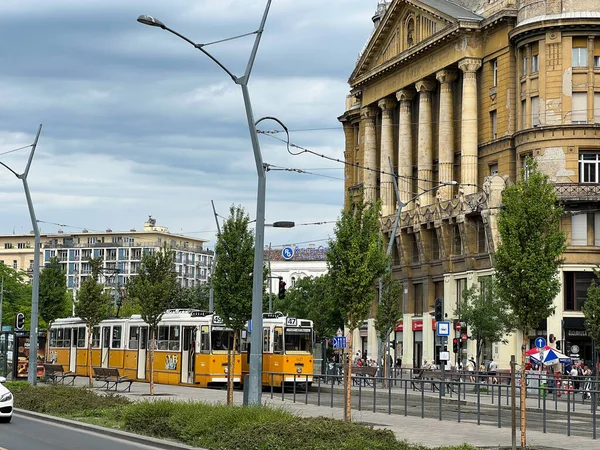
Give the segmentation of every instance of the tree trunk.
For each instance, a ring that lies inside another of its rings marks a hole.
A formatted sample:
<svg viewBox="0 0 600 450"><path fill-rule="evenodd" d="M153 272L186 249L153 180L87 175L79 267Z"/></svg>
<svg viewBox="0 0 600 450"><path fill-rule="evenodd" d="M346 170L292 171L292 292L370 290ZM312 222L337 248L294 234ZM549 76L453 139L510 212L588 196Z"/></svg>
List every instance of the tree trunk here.
<svg viewBox="0 0 600 450"><path fill-rule="evenodd" d="M50 333L51 324L52 324L51 322L49 325L48 323L48 328L46 332L46 336L45 353L45 362L47 363L49 362L48 357L49 357L49 353Z"/></svg>
<svg viewBox="0 0 600 450"><path fill-rule="evenodd" d="M150 395L153 396L154 394L154 358L155 352L154 354L155 346L155 327L151 327L151 337L150 360Z"/></svg>
<svg viewBox="0 0 600 450"><path fill-rule="evenodd" d="M89 381L89 386L91 387L93 386L92 363L92 338L91 340L92 332L92 327L88 326L87 337L87 366Z"/></svg>
<svg viewBox="0 0 600 450"><path fill-rule="evenodd" d="M521 396L520 403L521 415L520 419L521 435L521 445L522 449L526 449L526 398L527 392L525 366L526 368L526 352L527 342L528 338L527 333L523 332L523 336L521 362Z"/></svg>
<svg viewBox="0 0 600 450"><path fill-rule="evenodd" d="M351 372L353 352L352 338L352 334L353 330L351 330L349 334L348 343L347 342L349 351L348 353L349 357L348 357L346 362L347 366L345 377L345 404L344 419L347 423L351 421Z"/></svg>
<svg viewBox="0 0 600 450"><path fill-rule="evenodd" d="M235 353L237 338L238 331L234 329L233 344L233 348L228 350L228 373L227 396L227 405L232 407L233 403L233 397L234 379L235 357L236 353Z"/></svg>

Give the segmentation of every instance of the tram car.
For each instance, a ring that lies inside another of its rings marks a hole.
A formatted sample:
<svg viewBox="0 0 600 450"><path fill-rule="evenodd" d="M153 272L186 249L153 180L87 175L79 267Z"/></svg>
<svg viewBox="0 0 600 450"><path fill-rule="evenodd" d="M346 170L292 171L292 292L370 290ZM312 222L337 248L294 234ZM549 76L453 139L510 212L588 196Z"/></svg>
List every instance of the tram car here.
<svg viewBox="0 0 600 450"><path fill-rule="evenodd" d="M280 312L274 313L263 313L263 363L262 382L263 386L285 387L285 385L302 384L307 390L311 386L313 379L314 364L313 349L313 321L286 316ZM248 351L252 330L247 326L243 341L243 361L242 370L244 375L249 373L249 358Z"/></svg>
<svg viewBox="0 0 600 450"><path fill-rule="evenodd" d="M221 317L215 314L191 309L171 309L164 313L159 324L155 338L154 367L154 378L157 383L168 384L197 385L201 387L225 385L227 381L227 364L228 352L233 346L233 330L226 328ZM123 376L139 381L150 381L149 356L150 335L148 326L138 314L127 318L117 318L104 320L92 329L92 366L118 368ZM87 357L87 327L79 317L57 319L51 326L48 361L61 364L78 375L88 376ZM242 361L238 343L236 353L233 380L238 385L241 381Z"/></svg>

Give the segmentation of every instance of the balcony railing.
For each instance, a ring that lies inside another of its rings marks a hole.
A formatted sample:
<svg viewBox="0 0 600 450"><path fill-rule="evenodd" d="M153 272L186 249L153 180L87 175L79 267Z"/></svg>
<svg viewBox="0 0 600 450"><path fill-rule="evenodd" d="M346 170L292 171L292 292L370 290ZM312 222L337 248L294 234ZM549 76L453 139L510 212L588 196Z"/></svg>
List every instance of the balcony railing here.
<svg viewBox="0 0 600 450"><path fill-rule="evenodd" d="M561 183L560 183L555 185L555 191L559 201L562 202L579 202L600 201L600 184Z"/></svg>

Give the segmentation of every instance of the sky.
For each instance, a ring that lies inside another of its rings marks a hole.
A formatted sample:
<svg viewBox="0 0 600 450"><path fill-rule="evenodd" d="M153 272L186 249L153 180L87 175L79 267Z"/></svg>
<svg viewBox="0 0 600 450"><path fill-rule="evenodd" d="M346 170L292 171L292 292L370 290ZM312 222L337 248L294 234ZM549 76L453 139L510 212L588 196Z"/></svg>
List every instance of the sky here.
<svg viewBox="0 0 600 450"><path fill-rule="evenodd" d="M241 90L216 64L186 42L163 30L138 24L136 17L148 13L195 42L206 43L257 30L267 0L1 0L0 5L0 160L18 173L25 167L29 149L3 153L32 143L39 124L44 124L28 180L41 232L141 229L149 214L170 231L208 240L207 247L213 247L217 233L211 205L213 199L218 214L226 217L232 204L242 205L253 220L256 213L257 175ZM273 0L249 85L254 117L277 116L291 131L291 143L331 157L343 160L344 134L337 117L344 112L347 82L359 54L372 30L377 0ZM259 135L264 162L280 168L303 169L311 174L274 170L267 173L266 223L288 219L299 224L293 229L266 228L265 244L323 245L331 234L343 203L343 165L309 154L292 156L277 135ZM28 233L32 228L21 181L0 166L0 234ZM254 35L205 47L237 76L243 74L254 39ZM282 130L274 121L263 121L258 128L267 131ZM298 225L325 222L320 225Z"/></svg>

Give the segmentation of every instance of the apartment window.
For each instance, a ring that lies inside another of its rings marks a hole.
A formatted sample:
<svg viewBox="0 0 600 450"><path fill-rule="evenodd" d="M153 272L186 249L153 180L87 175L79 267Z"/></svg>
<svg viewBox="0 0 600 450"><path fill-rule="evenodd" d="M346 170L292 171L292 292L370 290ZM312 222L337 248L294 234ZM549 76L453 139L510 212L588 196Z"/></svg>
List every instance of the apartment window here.
<svg viewBox="0 0 600 450"><path fill-rule="evenodd" d="M456 256L459 256L464 254L463 244L458 225L453 226L453 250L452 254Z"/></svg>
<svg viewBox="0 0 600 450"><path fill-rule="evenodd" d="M533 55L532 58L531 67L531 71L532 73L536 73L539 72L539 55Z"/></svg>
<svg viewBox="0 0 600 450"><path fill-rule="evenodd" d="M591 283L595 276L593 272L564 272L564 309L570 311L581 311L582 307L587 299L587 291Z"/></svg>
<svg viewBox="0 0 600 450"><path fill-rule="evenodd" d="M496 139L497 137L497 112L498 111L494 110L490 112L490 117L491 127L492 139Z"/></svg>
<svg viewBox="0 0 600 450"><path fill-rule="evenodd" d="M571 120L573 124L583 124L587 123L587 92L574 92L572 95L572 116Z"/></svg>
<svg viewBox="0 0 600 450"><path fill-rule="evenodd" d="M13 269L17 269L18 268L18 264L17 260L13 260Z"/></svg>
<svg viewBox="0 0 600 450"><path fill-rule="evenodd" d="M579 157L579 183L598 183L599 179L600 151L587 151L585 152L580 152Z"/></svg>
<svg viewBox="0 0 600 450"><path fill-rule="evenodd" d="M489 172L490 176L494 176L498 175L498 163L494 163L489 165Z"/></svg>
<svg viewBox="0 0 600 450"><path fill-rule="evenodd" d="M413 314L418 315L422 315L423 309L423 285L421 284L414 284Z"/></svg>
<svg viewBox="0 0 600 450"><path fill-rule="evenodd" d="M477 252L481 254L483 253L487 253L488 252L488 248L486 236L485 227L483 221L480 220L476 222L477 226L477 241L478 247Z"/></svg>
<svg viewBox="0 0 600 450"><path fill-rule="evenodd" d="M572 67L587 67L588 63L587 62L587 47L573 47L572 50Z"/></svg>
<svg viewBox="0 0 600 450"><path fill-rule="evenodd" d="M491 61L492 73L492 87L496 87L498 83L498 61L499 60L495 59Z"/></svg>
<svg viewBox="0 0 600 450"><path fill-rule="evenodd" d="M525 76L527 75L527 58L525 55L523 58L522 65L523 69L522 73L524 77Z"/></svg>
<svg viewBox="0 0 600 450"><path fill-rule="evenodd" d="M540 122L539 119L539 98L538 96L535 96L531 97L531 122L533 127L534 127L538 126Z"/></svg>
<svg viewBox="0 0 600 450"><path fill-rule="evenodd" d="M587 214L579 214L571 217L571 246L587 246Z"/></svg>
<svg viewBox="0 0 600 450"><path fill-rule="evenodd" d="M98 239L96 238L98 237L88 237L88 244L96 244Z"/></svg>
<svg viewBox="0 0 600 450"><path fill-rule="evenodd" d="M20 249L24 249L26 248L26 244L24 243L18 243L18 247L16 248Z"/></svg>
<svg viewBox="0 0 600 450"><path fill-rule="evenodd" d="M600 93L595 93L594 96L594 123L600 123Z"/></svg>
<svg viewBox="0 0 600 450"><path fill-rule="evenodd" d="M521 105L521 111L522 123L522 127L523 129L527 128L527 124L526 105L526 100L522 100Z"/></svg>
<svg viewBox="0 0 600 450"><path fill-rule="evenodd" d="M457 279L456 282L456 295L457 293L456 299L457 309L460 316L460 305L463 299L463 293L467 288L467 280L463 278L464 279Z"/></svg>
<svg viewBox="0 0 600 450"><path fill-rule="evenodd" d="M11 243L5 243L4 246L5 249L11 249L13 248L13 244Z"/></svg>
<svg viewBox="0 0 600 450"><path fill-rule="evenodd" d="M414 263L419 263L420 260L419 255L419 250L417 238L416 234L412 234L414 235L411 235L412 246L411 253L411 262Z"/></svg>
<svg viewBox="0 0 600 450"><path fill-rule="evenodd" d="M600 212L596 212L595 214L594 212L594 245L596 246L600 246Z"/></svg>
<svg viewBox="0 0 600 450"><path fill-rule="evenodd" d="M438 260L441 258L438 238L436 230L434 229L431 234L432 236L432 260Z"/></svg>
<svg viewBox="0 0 600 450"><path fill-rule="evenodd" d="M527 166L527 158L532 158L532 154L531 153L528 153L520 155L520 159L521 169L523 170L522 175L524 180L527 180L529 176L529 169Z"/></svg>
<svg viewBox="0 0 600 450"><path fill-rule="evenodd" d="M594 56L594 67L598 68L599 66L600 68L600 56Z"/></svg>

